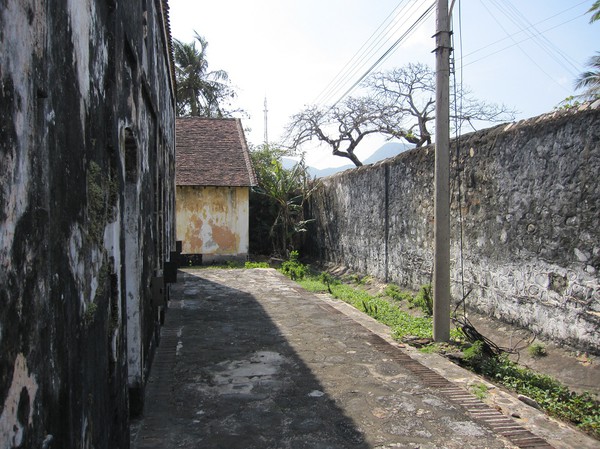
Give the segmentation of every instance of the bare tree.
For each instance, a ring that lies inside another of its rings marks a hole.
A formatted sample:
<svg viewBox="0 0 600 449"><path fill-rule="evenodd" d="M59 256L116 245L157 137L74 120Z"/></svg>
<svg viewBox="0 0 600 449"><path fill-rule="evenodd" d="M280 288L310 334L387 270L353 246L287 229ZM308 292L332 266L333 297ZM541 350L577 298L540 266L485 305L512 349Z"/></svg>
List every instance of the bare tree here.
<svg viewBox="0 0 600 449"><path fill-rule="evenodd" d="M365 84L379 101L392 109L394 114L413 122L409 124L405 123L407 136L395 136L392 129L388 130L387 134L397 137L403 137L418 147L431 143L432 131L427 127L435 118L435 73L428 65L420 64L408 64L407 66L373 74L366 80ZM514 119L515 111L507 106L488 103L474 98L468 88L456 89L456 95L451 95L450 115L452 124L460 130L466 124L476 131L474 121L500 122Z"/></svg>
<svg viewBox="0 0 600 449"><path fill-rule="evenodd" d="M369 94L362 97L350 97L330 108L310 106L293 116L287 130L292 147L296 148L303 143L316 139L329 145L332 150L332 154L350 159L357 166L363 165L354 152L364 137L370 134L381 134L393 138L402 139L419 147L426 144L431 144L433 131L429 129L430 124L435 118L435 78L433 70L424 64L410 64L404 67L373 74L362 84ZM474 122L478 120L492 122L506 121L514 118L515 112L503 105L490 104L473 98L468 90L463 89L453 96L451 116L459 131L466 122L475 130Z"/></svg>
<svg viewBox="0 0 600 449"><path fill-rule="evenodd" d="M391 110L372 97L348 97L338 105L328 109L315 106L309 106L299 113L293 116L287 130L291 140L291 146L296 148L306 142L316 139L329 145L333 155L349 158L357 167L363 165L356 155L355 150L363 139L370 134L381 133L386 133L386 130L393 129L397 138L401 136L400 124L397 116L390 115Z"/></svg>

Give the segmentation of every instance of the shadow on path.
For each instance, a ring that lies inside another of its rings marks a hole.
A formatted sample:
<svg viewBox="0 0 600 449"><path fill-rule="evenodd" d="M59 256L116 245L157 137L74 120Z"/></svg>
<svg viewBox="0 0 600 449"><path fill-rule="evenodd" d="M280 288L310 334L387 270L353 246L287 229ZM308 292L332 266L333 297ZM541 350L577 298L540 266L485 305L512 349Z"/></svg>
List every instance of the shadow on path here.
<svg viewBox="0 0 600 449"><path fill-rule="evenodd" d="M145 417L133 447L138 449L161 448L223 448L368 448L363 435L354 422L339 408L291 345L254 296L246 292L190 274L179 272L179 283L174 285L171 303L146 398Z"/></svg>

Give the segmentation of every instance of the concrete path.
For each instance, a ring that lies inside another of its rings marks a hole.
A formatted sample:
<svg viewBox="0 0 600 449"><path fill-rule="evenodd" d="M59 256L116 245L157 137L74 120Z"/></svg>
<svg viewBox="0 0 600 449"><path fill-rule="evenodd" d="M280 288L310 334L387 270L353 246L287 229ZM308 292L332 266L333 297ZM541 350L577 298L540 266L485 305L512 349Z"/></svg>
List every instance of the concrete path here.
<svg viewBox="0 0 600 449"><path fill-rule="evenodd" d="M180 271L178 283L172 286L170 307L147 388L144 416L132 434L132 448L137 449L212 448L218 449L285 448L511 448L515 447L548 448L559 446L535 435L513 419L477 399L460 386L437 374L440 370L410 356L406 349L390 341L380 324L364 322L354 310L308 293L274 270L205 270Z"/></svg>

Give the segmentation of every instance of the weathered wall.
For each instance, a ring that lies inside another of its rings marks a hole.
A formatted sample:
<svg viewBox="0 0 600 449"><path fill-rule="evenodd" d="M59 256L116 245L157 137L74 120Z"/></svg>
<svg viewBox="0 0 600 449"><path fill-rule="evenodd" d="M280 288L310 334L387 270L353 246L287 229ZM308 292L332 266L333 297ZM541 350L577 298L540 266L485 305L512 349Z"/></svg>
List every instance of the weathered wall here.
<svg viewBox="0 0 600 449"><path fill-rule="evenodd" d="M128 2L77 0L10 0L0 6L0 228L0 447L105 448L128 448L128 387L142 384L156 333L158 306L152 300L150 287L174 247L174 104L167 31L163 19L163 0ZM134 380L128 355L137 350L139 355ZM130 316L130 303L137 303L137 317ZM130 340L130 329L137 329L136 342Z"/></svg>
<svg viewBox="0 0 600 449"><path fill-rule="evenodd" d="M558 112L510 125L504 125L464 136L459 143L459 157L453 141L451 266L452 292L455 301L462 298L459 223L462 219L464 275L469 306L501 319L527 327L540 334L596 353L600 353L600 187L597 180L600 169L600 102L585 110ZM433 256L433 147L406 152L385 162L352 170L324 179L318 193L312 197L311 208L316 220L310 251L318 258L413 289L431 281Z"/></svg>
<svg viewBox="0 0 600 449"><path fill-rule="evenodd" d="M244 255L248 253L249 230L249 187L213 187L191 186L176 186L177 230L177 239L182 241L182 254L219 255Z"/></svg>

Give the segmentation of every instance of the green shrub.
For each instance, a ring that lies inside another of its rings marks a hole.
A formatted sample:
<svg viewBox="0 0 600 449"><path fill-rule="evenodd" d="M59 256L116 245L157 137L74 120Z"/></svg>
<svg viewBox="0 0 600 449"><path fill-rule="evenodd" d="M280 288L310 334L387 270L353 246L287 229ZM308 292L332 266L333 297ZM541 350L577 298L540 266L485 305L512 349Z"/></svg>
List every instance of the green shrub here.
<svg viewBox="0 0 600 449"><path fill-rule="evenodd" d="M433 301L432 288L431 284L426 284L421 287L419 293L415 296L408 300L411 307L416 307L420 309L425 315L429 316L433 316Z"/></svg>
<svg viewBox="0 0 600 449"><path fill-rule="evenodd" d="M307 272L307 266L298 261L299 255L298 251L291 251L290 256L288 260L282 263L281 270L282 272L293 280L303 280Z"/></svg>
<svg viewBox="0 0 600 449"><path fill-rule="evenodd" d="M394 300L399 302L404 300L410 303L412 300L412 294L409 292L401 290L400 287L394 284L389 284L384 291L384 294Z"/></svg>
<svg viewBox="0 0 600 449"><path fill-rule="evenodd" d="M327 287L327 291L331 294L333 294L332 288L330 288L334 285L339 285L340 281L338 280L330 274L326 272L322 272L317 279Z"/></svg>
<svg viewBox="0 0 600 449"><path fill-rule="evenodd" d="M547 351L544 345L540 343L534 343L528 347L528 352L532 357L536 358L543 357L547 355Z"/></svg>
<svg viewBox="0 0 600 449"><path fill-rule="evenodd" d="M245 263L245 267L246 269L257 268L270 268L270 266L268 262L252 262L248 261L246 262Z"/></svg>

